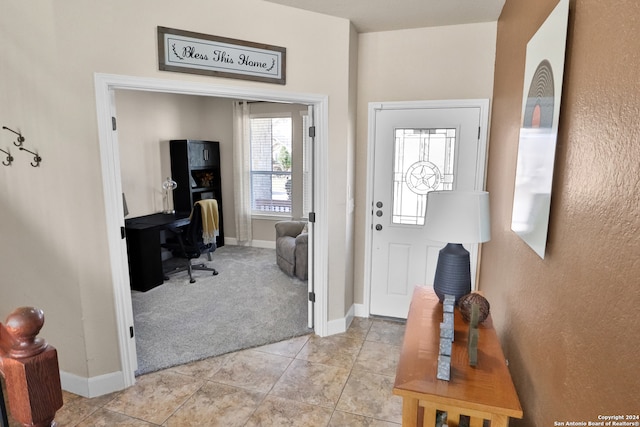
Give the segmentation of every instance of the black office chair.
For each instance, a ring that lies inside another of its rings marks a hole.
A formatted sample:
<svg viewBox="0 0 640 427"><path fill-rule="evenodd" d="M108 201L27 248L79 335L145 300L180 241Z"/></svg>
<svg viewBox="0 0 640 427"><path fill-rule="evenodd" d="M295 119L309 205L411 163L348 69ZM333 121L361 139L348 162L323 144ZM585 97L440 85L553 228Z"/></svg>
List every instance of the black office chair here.
<svg viewBox="0 0 640 427"><path fill-rule="evenodd" d="M169 230L174 233L176 237L173 241L169 240L165 243L161 245L170 250L175 257L186 258L186 265L178 267L164 274L173 274L184 271L188 271L191 284L196 281L193 277L193 270L211 271L213 275L218 275L218 270L208 267L203 263L193 265L190 260L198 258L204 253L207 253L209 261L211 258L211 253L215 251L217 247L215 241L208 244L204 244L202 235L203 229L201 207L196 204L193 208L190 223L182 228L174 227L170 227Z"/></svg>

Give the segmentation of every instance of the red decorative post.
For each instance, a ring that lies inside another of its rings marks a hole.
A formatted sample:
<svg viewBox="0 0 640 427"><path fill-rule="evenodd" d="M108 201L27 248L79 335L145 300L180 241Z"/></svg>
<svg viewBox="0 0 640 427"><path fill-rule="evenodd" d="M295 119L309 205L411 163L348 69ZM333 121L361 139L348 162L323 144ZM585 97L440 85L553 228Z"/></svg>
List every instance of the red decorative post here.
<svg viewBox="0 0 640 427"><path fill-rule="evenodd" d="M8 317L4 325L0 323L0 371L5 378L10 412L13 418L24 426L43 427L53 427L57 425L54 420L57 410L61 408L63 404L57 355L55 348L47 344L45 340L37 337L44 323L44 314L42 310L31 307L20 307L12 312Z"/></svg>

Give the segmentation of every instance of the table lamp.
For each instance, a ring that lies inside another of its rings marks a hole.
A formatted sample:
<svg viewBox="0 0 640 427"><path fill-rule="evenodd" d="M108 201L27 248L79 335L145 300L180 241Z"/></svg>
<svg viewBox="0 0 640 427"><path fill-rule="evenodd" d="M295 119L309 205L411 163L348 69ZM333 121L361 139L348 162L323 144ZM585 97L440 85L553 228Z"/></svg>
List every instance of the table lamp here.
<svg viewBox="0 0 640 427"><path fill-rule="evenodd" d="M427 194L426 226L426 236L431 240L448 243L445 247L440 250L434 280L434 290L442 303L445 295L454 295L457 304L459 298L471 292L470 258L469 253L462 245L463 243L472 244L490 241L489 192L479 191L432 191Z"/></svg>

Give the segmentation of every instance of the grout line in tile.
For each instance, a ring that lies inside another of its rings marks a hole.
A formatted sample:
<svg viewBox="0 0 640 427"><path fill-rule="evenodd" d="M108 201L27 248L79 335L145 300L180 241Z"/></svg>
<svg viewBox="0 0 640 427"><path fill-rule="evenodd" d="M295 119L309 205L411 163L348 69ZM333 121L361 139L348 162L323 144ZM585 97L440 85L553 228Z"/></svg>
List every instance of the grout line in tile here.
<svg viewBox="0 0 640 427"><path fill-rule="evenodd" d="M161 426L163 425L174 415L181 409L183 408L185 404L199 392L204 386L207 382L206 378L203 383L190 395L170 414L159 424L157 424ZM142 420L144 421L151 424L155 424L147 420ZM189 377L192 378L194 377Z"/></svg>

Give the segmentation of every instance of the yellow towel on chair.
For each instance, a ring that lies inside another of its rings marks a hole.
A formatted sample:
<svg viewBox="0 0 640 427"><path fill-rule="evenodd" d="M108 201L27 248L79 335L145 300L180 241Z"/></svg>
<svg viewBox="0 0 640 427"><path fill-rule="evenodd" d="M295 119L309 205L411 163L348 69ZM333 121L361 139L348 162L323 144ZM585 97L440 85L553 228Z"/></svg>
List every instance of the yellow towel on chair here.
<svg viewBox="0 0 640 427"><path fill-rule="evenodd" d="M200 206L202 215L203 235L203 242L207 244L215 242L215 239L218 234L218 222L219 218L218 213L218 204L216 199L205 199L195 202Z"/></svg>

